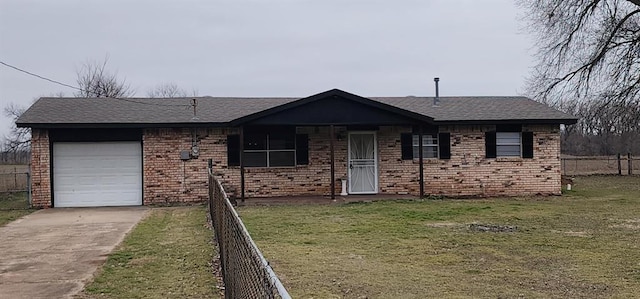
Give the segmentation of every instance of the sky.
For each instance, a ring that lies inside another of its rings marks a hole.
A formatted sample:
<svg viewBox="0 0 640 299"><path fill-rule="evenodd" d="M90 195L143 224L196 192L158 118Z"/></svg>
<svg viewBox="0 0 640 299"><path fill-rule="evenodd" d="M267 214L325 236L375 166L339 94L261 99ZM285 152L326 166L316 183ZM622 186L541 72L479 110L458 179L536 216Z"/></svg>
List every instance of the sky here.
<svg viewBox="0 0 640 299"><path fill-rule="evenodd" d="M523 95L526 78L534 64L532 55L533 41L523 30L522 13L512 0L261 0L146 1L42 0L0 0L0 61L66 84L76 85L76 74L83 63L108 61L107 69L128 82L140 98L158 84L171 83L200 96L281 96L304 97L335 88L363 96L433 96L434 90L433 77L440 77L440 96L486 96ZM73 89L48 82L0 65L0 105L2 109L10 103L27 107L38 97L62 93L73 97ZM3 114L0 118L0 136L8 134L11 120Z"/></svg>

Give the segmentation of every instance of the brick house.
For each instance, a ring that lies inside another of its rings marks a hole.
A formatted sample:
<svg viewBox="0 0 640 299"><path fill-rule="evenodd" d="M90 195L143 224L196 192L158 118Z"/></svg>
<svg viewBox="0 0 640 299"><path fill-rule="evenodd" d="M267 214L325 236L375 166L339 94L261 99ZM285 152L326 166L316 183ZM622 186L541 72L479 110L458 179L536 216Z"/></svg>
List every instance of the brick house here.
<svg viewBox="0 0 640 299"><path fill-rule="evenodd" d="M40 98L17 121L18 126L32 128L32 203L38 207L140 205L204 201L207 196L207 160L212 159L214 172L231 195L238 198L307 195L335 196L342 192L340 180L345 180L348 197L363 194L473 196L499 196L537 194L561 194L560 150L560 124L575 124L576 118L524 97L395 97L366 98L335 89L305 98L224 98L208 97L164 99L132 98L128 99Z"/></svg>

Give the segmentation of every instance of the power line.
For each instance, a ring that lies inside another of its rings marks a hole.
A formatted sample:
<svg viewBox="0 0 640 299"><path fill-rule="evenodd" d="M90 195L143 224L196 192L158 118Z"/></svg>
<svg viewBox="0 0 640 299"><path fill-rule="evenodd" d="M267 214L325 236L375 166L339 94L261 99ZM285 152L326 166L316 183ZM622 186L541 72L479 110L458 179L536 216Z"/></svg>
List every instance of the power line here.
<svg viewBox="0 0 640 299"><path fill-rule="evenodd" d="M0 60L0 64L18 71L40 79L66 87L74 89L89 94L90 92L79 87L71 85L39 75L17 67L4 62ZM142 102L124 98L114 97L104 97L107 99L112 99L134 103L138 104L147 105L161 106L174 107L192 107L194 104L168 104L154 103Z"/></svg>
<svg viewBox="0 0 640 299"><path fill-rule="evenodd" d="M15 70L22 72L35 77L57 84L74 89L81 91L83 91L82 89L71 85L47 78L31 72L22 69L6 63L0 60L0 64L4 65Z"/></svg>

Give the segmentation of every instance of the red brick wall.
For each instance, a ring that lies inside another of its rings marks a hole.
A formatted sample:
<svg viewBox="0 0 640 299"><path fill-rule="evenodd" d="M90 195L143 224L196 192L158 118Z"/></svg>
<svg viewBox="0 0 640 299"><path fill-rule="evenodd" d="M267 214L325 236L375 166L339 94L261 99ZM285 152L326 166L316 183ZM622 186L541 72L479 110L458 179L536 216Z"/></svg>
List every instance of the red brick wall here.
<svg viewBox="0 0 640 299"><path fill-rule="evenodd" d="M238 129L220 128L198 129L197 133L199 142L200 152L199 158L185 161L180 160L179 154L180 150L187 150L191 148L192 131L188 129L145 129L143 138L144 204L159 204L169 202L203 201L207 197L206 185L207 160L212 158L214 174L220 180L230 196L240 197L240 168L236 166L228 167L227 162L226 144L227 134L238 134ZM245 168L245 196L250 197L283 196L292 194L303 195L330 195L329 128L304 127L297 130L301 134L309 134L309 165L302 165L294 167L262 168ZM335 142L336 179L346 174L346 152L347 148L346 137ZM336 185L336 193L340 192L339 181ZM343 127L335 129L344 131Z"/></svg>
<svg viewBox="0 0 640 299"><path fill-rule="evenodd" d="M534 131L534 155L533 159L511 158L485 158L485 145L484 132L494 130L494 126L455 126L440 128L443 132L451 132L451 160L428 160L425 164L425 193L459 196L507 196L531 194L561 194L560 138L558 125L529 125L523 127L523 131Z"/></svg>
<svg viewBox="0 0 640 299"><path fill-rule="evenodd" d="M297 129L297 133L309 135L309 164L292 167L268 168L245 168L246 196L284 196L292 194L303 195L330 195L331 191L330 162L330 142L329 127L302 127ZM340 193L340 184L338 179L346 175L347 154L347 144L346 133L339 139L335 139L334 147L336 188L336 194ZM336 127L335 132L346 132L345 127Z"/></svg>
<svg viewBox="0 0 640 299"><path fill-rule="evenodd" d="M510 158L485 158L485 144L484 133L495 129L495 126L441 126L440 132L451 132L451 160L425 159L424 164L425 194L431 194L453 196L506 196L536 194L560 194L561 189L560 148L559 126L551 125L523 126L523 130L534 132L534 159ZM419 194L418 174L418 159L401 161L400 144L400 132L410 132L409 128L386 127L379 132L380 164L380 189L381 193Z"/></svg>
<svg viewBox="0 0 640 299"><path fill-rule="evenodd" d="M31 163L30 167L32 184L32 206L41 208L51 207L51 199L50 152L50 147L48 131L43 129L32 129L31 152Z"/></svg>
<svg viewBox="0 0 640 299"><path fill-rule="evenodd" d="M207 158L216 148L209 143L215 136L210 133L216 129L194 129L201 140L201 153L199 158L183 161L180 157L180 151L191 151L193 129L181 128L162 128L158 129L144 129L143 134L143 204L163 204L181 202L197 202L207 200Z"/></svg>
<svg viewBox="0 0 640 299"><path fill-rule="evenodd" d="M424 163L425 193L454 196L480 196L542 194L560 194L560 144L559 127L550 125L524 126L523 130L534 131L534 159L508 158L485 159L484 132L494 130L495 126L456 126L440 127L441 132L451 132L451 160L426 159ZM207 159L213 159L215 176L221 180L228 193L233 196L240 196L240 168L227 166L226 142L227 134L238 134L237 129L228 128L188 129L153 128L143 130L143 204L157 204L204 201L207 197ZM245 168L245 194L249 197L284 196L289 195L330 195L329 127L299 127L296 132L309 135L309 165L273 168ZM385 194L402 194L419 195L418 160L401 160L400 133L411 131L410 127L384 126L377 131L379 174L379 192ZM48 131L33 129L32 145L33 202L35 206L44 207L50 206L51 192L49 167L50 159ZM335 127L340 136L335 142L335 178L339 178L347 175L347 133L345 127ZM180 150L190 151L194 132L199 142L200 154L198 158L181 161ZM336 194L340 193L340 182L336 181Z"/></svg>

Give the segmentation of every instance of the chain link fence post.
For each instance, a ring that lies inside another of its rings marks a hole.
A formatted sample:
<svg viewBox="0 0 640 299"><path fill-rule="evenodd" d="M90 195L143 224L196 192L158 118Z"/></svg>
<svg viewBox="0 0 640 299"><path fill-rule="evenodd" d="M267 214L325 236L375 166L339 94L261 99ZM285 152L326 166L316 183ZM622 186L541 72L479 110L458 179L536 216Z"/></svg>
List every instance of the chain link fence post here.
<svg viewBox="0 0 640 299"><path fill-rule="evenodd" d="M209 211L215 235L215 239L218 244L220 262L225 289L225 298L277 298L290 299L289 294L252 239L219 181L213 175L213 166L210 160L209 165Z"/></svg>

